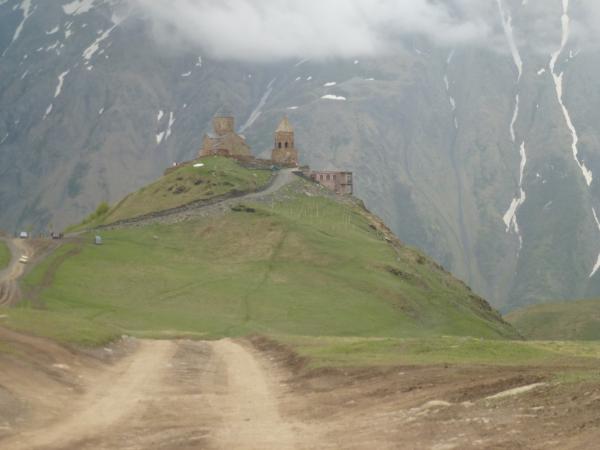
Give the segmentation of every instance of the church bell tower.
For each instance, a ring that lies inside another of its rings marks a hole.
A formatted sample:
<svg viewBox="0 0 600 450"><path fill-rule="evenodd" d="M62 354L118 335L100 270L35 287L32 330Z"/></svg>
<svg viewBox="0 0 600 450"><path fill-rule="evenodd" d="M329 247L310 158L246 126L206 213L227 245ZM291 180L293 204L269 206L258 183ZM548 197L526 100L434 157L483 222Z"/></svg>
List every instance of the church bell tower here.
<svg viewBox="0 0 600 450"><path fill-rule="evenodd" d="M272 159L274 163L287 166L298 166L298 152L295 147L294 130L286 116L285 115L274 133L274 148L272 152Z"/></svg>

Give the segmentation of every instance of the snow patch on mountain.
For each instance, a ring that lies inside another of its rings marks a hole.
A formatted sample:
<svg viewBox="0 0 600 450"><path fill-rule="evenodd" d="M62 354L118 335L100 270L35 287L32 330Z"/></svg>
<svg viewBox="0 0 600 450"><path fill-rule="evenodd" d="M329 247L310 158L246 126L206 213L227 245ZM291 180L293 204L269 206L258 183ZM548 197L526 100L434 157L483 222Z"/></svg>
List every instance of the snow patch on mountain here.
<svg viewBox="0 0 600 450"><path fill-rule="evenodd" d="M94 6L95 0L76 0L62 6L64 13L68 15L72 15L76 16L87 12L91 10Z"/></svg>
<svg viewBox="0 0 600 450"><path fill-rule="evenodd" d="M518 184L519 196L512 199L511 203L503 218L506 228L507 233L513 232L518 236L519 242L519 253L523 246L523 239L518 222L517 215L519 209L525 202L527 198L526 193L523 186L524 174L527 162L527 155L525 141L523 141L519 147L520 159L519 180ZM505 9L502 0L497 0L498 7L505 36L515 66L517 70L517 78L516 83L519 87L523 72L523 60L516 42L513 25L512 24L513 19L510 11ZM520 97L518 89L515 95L514 107L513 112L509 126L509 134L514 145L516 142L516 134L515 127L519 117L520 103Z"/></svg>
<svg viewBox="0 0 600 450"><path fill-rule="evenodd" d="M11 42L3 52L2 55L3 57L12 45L20 36L23 30L24 26L26 22L33 13L35 11L35 7L32 8L32 0L23 0L16 9L21 9L23 13L23 17L21 21L17 27L13 35Z"/></svg>
<svg viewBox="0 0 600 450"><path fill-rule="evenodd" d="M58 48L60 44L60 41L55 41L55 42L47 47L46 47L45 51L48 52L54 50ZM57 52L58 54L58 51Z"/></svg>
<svg viewBox="0 0 600 450"><path fill-rule="evenodd" d="M593 174L591 170L587 168L584 162L580 161L578 155L579 151L578 147L579 141L578 133L572 121L570 113L563 100L564 89L563 88L564 72L557 73L556 66L558 59L563 52L568 42L570 35L569 0L563 0L563 13L561 17L562 31L561 43L559 49L550 56L549 68L553 78L558 101L560 105L567 125L572 135L572 145L571 145L573 157L579 167L588 186L591 186L593 179Z"/></svg>
<svg viewBox="0 0 600 450"><path fill-rule="evenodd" d="M88 47L84 51L82 55L85 65L88 65L93 57L98 51L102 42L108 39L113 30L121 23L121 20L113 16L112 20L113 24L110 28L102 32L98 38Z"/></svg>
<svg viewBox="0 0 600 450"><path fill-rule="evenodd" d="M457 106L455 98L452 95L450 89L450 83L449 78L447 72L447 66L446 68L446 72L444 75L443 79L448 99L451 107L451 111L453 115L453 122L455 129L458 129L458 119L456 113ZM453 58L455 50L452 50L446 60L446 65L449 66Z"/></svg>
<svg viewBox="0 0 600 450"><path fill-rule="evenodd" d="M519 249L522 249L523 241L517 219L517 214L518 210L525 202L527 198L526 193L523 188L524 175L527 162L527 158L525 142L522 142L520 149L520 154L521 158L519 180L519 197L515 197L512 201L510 206L503 218L507 232L513 231L519 236Z"/></svg>
<svg viewBox="0 0 600 450"><path fill-rule="evenodd" d="M450 92L450 83L447 75L444 75L444 82L448 96L448 97L452 112L456 112L456 101Z"/></svg>
<svg viewBox="0 0 600 450"><path fill-rule="evenodd" d="M509 132L511 137L512 142L515 143L516 139L515 127L517 119L518 119L520 103L520 97L518 93L517 93L515 97L515 106L509 128Z"/></svg>
<svg viewBox="0 0 600 450"><path fill-rule="evenodd" d="M589 276L589 278L590 278L594 277L596 273L600 270L600 255L599 253L597 260L597 261ZM599 231L600 231L600 221L599 219L595 208L592 208L594 218Z"/></svg>
<svg viewBox="0 0 600 450"><path fill-rule="evenodd" d="M47 108L43 117L43 120L47 120L46 119L51 113L53 109L53 104L50 104Z"/></svg>
<svg viewBox="0 0 600 450"><path fill-rule="evenodd" d="M304 59L303 59L297 62L294 66L294 67L298 67L307 62L310 61L310 58L306 58Z"/></svg>
<svg viewBox="0 0 600 450"><path fill-rule="evenodd" d="M165 139L166 141L172 134L172 126L174 125L175 121L174 111L173 113L171 110L169 117L168 127L166 132Z"/></svg>
<svg viewBox="0 0 600 450"><path fill-rule="evenodd" d="M327 87L332 87L337 85L337 82L327 82L322 86Z"/></svg>
<svg viewBox="0 0 600 450"><path fill-rule="evenodd" d="M523 71L523 62L515 40L513 27L512 24L512 16L509 11L505 10L503 4L502 0L497 0L498 6L505 35L516 67L518 72L518 81L520 81Z"/></svg>
<svg viewBox="0 0 600 450"><path fill-rule="evenodd" d="M54 98L56 98L61 94L64 84L65 77L69 74L70 70L67 70L59 75L58 78L58 84L55 90Z"/></svg>
<svg viewBox="0 0 600 450"><path fill-rule="evenodd" d="M269 82L264 93L260 99L258 103L246 121L239 130L239 133L242 133L246 130L251 127L260 116L262 114L262 110L271 94L273 90L273 85L276 81L276 77Z"/></svg>
<svg viewBox="0 0 600 450"><path fill-rule="evenodd" d="M160 131L155 135L157 145L159 145L163 142L166 142L172 134L172 128L175 122L175 116L172 110L169 114L169 118L166 130ZM165 115L164 110L160 110L157 117L157 121L160 122Z"/></svg>
<svg viewBox="0 0 600 450"><path fill-rule="evenodd" d="M338 96L330 94L326 95L324 95L320 98L322 99L329 100L342 101L346 101L347 99L346 97L342 96Z"/></svg>
<svg viewBox="0 0 600 450"><path fill-rule="evenodd" d="M65 25L64 33L65 39L66 40L70 38L73 34L72 28L73 22L67 22Z"/></svg>

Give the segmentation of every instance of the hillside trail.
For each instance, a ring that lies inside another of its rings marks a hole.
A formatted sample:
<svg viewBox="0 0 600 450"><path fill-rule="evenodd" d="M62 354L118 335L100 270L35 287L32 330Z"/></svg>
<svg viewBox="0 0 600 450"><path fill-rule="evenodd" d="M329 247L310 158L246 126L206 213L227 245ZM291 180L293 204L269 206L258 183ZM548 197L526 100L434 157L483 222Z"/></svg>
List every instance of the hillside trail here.
<svg viewBox="0 0 600 450"><path fill-rule="evenodd" d="M294 181L298 177L293 173L298 169L292 168L294 169L281 169L277 174L274 181L265 189L261 191L250 193L236 200L247 200L260 199L270 195L276 192L283 187L288 184Z"/></svg>
<svg viewBox="0 0 600 450"><path fill-rule="evenodd" d="M247 201L263 201L268 198L287 185L298 179L294 173L297 169L292 169L279 170L273 180L268 186L261 190L230 198L223 199L213 202L186 205L169 210L159 211L148 216L143 216L126 219L110 224L101 226L100 229L112 229L133 226L144 226L158 223L165 224L169 224L181 222L193 217L204 217L222 214L228 211L234 206ZM69 233L69 237L74 237L83 233L81 232Z"/></svg>
<svg viewBox="0 0 600 450"><path fill-rule="evenodd" d="M0 271L0 306L6 306L14 304L18 298L19 292L18 279L25 273L26 265L18 261L23 256L27 256L30 260L34 255L34 248L28 244L27 240L19 239L12 239L0 237L0 241L6 243L11 253L11 260L7 268Z"/></svg>
<svg viewBox="0 0 600 450"><path fill-rule="evenodd" d="M22 429L4 441L0 439L0 448L17 450L66 449L167 449L194 448L229 449L278 449L313 448L310 443L315 432L305 425L284 418L280 412L281 390L281 374L255 351L226 338L217 342L163 341L144 340L137 342L135 351L101 373L86 373L83 379L83 394L73 396L73 400L52 417L37 422L34 429ZM303 444L298 446L300 435Z"/></svg>

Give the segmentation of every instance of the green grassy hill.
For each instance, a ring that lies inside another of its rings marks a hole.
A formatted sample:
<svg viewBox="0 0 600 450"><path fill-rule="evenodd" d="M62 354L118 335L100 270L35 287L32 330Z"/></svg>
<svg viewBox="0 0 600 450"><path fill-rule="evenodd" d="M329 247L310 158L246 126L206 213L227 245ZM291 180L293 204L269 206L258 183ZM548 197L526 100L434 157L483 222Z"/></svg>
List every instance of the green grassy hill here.
<svg viewBox="0 0 600 450"><path fill-rule="evenodd" d="M538 305L515 311L507 315L506 319L511 323L525 336L531 339L544 340L600 340L600 300L587 300L583 301L575 301Z"/></svg>
<svg viewBox="0 0 600 450"><path fill-rule="evenodd" d="M10 252L7 246L4 242L0 241L0 270L4 269L8 266L11 257Z"/></svg>
<svg viewBox="0 0 600 450"><path fill-rule="evenodd" d="M2 312L9 326L68 342L96 344L124 334L146 337L169 337L184 336L210 338L251 334L311 336L420 337L449 335L494 338L517 338L518 334L484 301L473 294L467 287L417 251L402 245L382 230L381 224L354 200L339 201L312 183L298 179L265 201L233 208L229 213L195 219L172 225L159 224L102 231L104 246L92 245L92 232L66 243L32 271L24 281L23 287L27 300L21 307ZM112 211L140 211L136 199L145 204L152 199L152 189L147 188L129 197ZM254 178L253 171L241 169L248 178Z"/></svg>
<svg viewBox="0 0 600 450"><path fill-rule="evenodd" d="M141 216L155 212L179 207L197 201L205 200L235 192L249 192L257 190L268 183L272 175L271 170L250 169L244 168L234 160L222 157L207 157L170 170L157 181L126 197L113 208L100 209L73 230L112 223ZM194 167L194 163L202 163L203 167Z"/></svg>

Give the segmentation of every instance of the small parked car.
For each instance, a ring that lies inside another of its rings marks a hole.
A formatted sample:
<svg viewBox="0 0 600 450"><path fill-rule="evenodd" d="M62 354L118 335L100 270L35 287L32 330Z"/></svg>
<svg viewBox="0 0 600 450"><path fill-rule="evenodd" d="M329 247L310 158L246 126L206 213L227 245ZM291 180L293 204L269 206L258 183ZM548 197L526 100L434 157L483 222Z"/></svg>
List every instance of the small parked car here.
<svg viewBox="0 0 600 450"><path fill-rule="evenodd" d="M19 238L22 239L28 239L29 237L29 233L25 231L21 231L19 234Z"/></svg>
<svg viewBox="0 0 600 450"><path fill-rule="evenodd" d="M26 255L22 255L19 260L19 262L23 264L27 264L29 261L29 257Z"/></svg>

